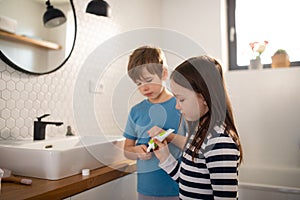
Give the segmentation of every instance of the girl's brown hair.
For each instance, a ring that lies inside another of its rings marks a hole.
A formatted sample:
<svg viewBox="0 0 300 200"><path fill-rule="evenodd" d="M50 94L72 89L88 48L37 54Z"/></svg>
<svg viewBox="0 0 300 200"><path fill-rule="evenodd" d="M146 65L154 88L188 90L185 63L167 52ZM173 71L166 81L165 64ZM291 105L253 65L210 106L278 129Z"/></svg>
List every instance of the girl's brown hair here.
<svg viewBox="0 0 300 200"><path fill-rule="evenodd" d="M242 147L235 124L233 115L232 108L223 77L222 67L219 62L215 59L206 55L202 56L191 58L179 65L172 73L170 78L179 85L183 87L191 90L203 96L209 109L208 113L200 118L198 122L188 122L189 129L190 133L197 130L191 142L190 148L195 148L194 150L190 149L193 153L193 159L200 150L203 143L206 139L208 133L212 133L212 130L216 125L225 127L225 133L229 134L236 144L240 152L240 162L243 160L243 154ZM198 129L194 129L197 127L198 125Z"/></svg>

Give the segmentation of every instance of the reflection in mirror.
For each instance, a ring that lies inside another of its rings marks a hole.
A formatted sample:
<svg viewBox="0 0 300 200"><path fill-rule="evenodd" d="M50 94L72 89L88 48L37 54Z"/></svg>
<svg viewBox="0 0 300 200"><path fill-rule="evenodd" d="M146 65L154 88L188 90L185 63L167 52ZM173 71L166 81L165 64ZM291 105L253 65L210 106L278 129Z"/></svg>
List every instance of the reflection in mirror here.
<svg viewBox="0 0 300 200"><path fill-rule="evenodd" d="M0 0L0 23L0 44L1 50L0 55L2 60L11 66L18 70L32 74L44 74L52 72L60 68L67 60L70 56L74 46L76 35L76 17L73 2L73 0L51 0L51 4L63 12L68 20L65 23L59 26L51 28L46 28L43 23L43 16L46 11L46 0ZM8 23L3 23L3 19L8 19Z"/></svg>

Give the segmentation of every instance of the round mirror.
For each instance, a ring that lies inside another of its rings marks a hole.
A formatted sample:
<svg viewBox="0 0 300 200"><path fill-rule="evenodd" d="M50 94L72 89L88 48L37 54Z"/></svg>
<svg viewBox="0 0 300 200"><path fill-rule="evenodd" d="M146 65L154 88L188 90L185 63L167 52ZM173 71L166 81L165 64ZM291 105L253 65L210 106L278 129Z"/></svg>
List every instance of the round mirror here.
<svg viewBox="0 0 300 200"><path fill-rule="evenodd" d="M3 61L12 67L20 71L32 74L45 74L53 72L63 66L70 56L73 50L75 42L77 28L76 17L73 0L4 0L0 0L0 56ZM46 11L49 10L49 4L56 10L60 10L66 18L66 21L62 20L62 24L48 26L44 24L45 18L44 16Z"/></svg>

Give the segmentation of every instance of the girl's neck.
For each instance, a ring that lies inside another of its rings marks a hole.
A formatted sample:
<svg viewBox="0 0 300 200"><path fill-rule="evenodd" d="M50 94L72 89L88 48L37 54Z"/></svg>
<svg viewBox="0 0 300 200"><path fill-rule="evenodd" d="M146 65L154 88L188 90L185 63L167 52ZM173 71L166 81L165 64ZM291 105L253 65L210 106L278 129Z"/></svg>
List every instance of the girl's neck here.
<svg viewBox="0 0 300 200"><path fill-rule="evenodd" d="M150 102L155 104L156 103L162 103L167 101L173 97L172 93L170 92L165 88L164 88L162 92L161 92L157 98L153 99L148 99Z"/></svg>

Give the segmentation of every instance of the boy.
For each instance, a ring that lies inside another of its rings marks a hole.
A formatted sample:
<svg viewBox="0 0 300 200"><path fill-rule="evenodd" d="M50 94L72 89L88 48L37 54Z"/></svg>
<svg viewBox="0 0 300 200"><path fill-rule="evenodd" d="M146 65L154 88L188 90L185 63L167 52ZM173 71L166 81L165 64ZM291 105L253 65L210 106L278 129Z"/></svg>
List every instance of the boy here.
<svg viewBox="0 0 300 200"><path fill-rule="evenodd" d="M124 152L126 157L133 160L137 160L137 183L138 199L141 200L153 199L178 200L178 185L168 174L158 167L159 162L152 152L147 152L147 144L150 139L147 131L156 126L165 130L172 128L177 133L180 120L180 113L175 109L176 101L172 94L167 89L162 83L168 78L168 72L166 66L166 61L162 49L147 46L143 46L135 50L130 57L128 65L128 74L137 86L141 94L146 97L143 101L134 106L131 110L129 115L124 134L125 139ZM179 159L181 150L170 143L169 146L173 155Z"/></svg>

